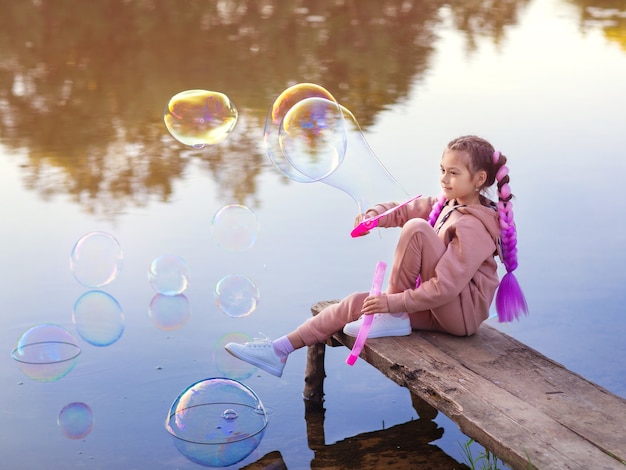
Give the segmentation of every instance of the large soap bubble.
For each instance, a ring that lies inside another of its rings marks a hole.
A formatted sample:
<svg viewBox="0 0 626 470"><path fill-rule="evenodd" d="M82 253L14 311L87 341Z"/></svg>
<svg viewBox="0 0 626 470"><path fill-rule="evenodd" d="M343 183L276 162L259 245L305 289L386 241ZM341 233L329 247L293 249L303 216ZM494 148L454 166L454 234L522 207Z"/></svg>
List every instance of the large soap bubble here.
<svg viewBox="0 0 626 470"><path fill-rule="evenodd" d="M81 338L95 346L109 346L118 340L122 335L124 330L125 320L121 307L117 300L109 294L105 292L97 290L92 290L81 295L74 304L72 319L76 329Z"/></svg>
<svg viewBox="0 0 626 470"><path fill-rule="evenodd" d="M222 312L231 317L244 317L249 315L255 311L258 305L260 298L260 293L258 288L252 280L247 276L243 274L231 274L223 277L216 285L214 295L216 304Z"/></svg>
<svg viewBox="0 0 626 470"><path fill-rule="evenodd" d="M200 148L206 145L214 145L224 140L233 131L238 119L238 112L235 106L225 94L214 91L196 89L181 92L172 97L166 107L164 114L164 122L171 135L180 142L186 145Z"/></svg>
<svg viewBox="0 0 626 470"><path fill-rule="evenodd" d="M281 123L279 134L279 140L283 153L291 165L300 173L314 181L319 181L330 175L340 166L344 159L346 151L346 139L345 128L342 111L336 102L322 98L306 98L293 106L285 115Z"/></svg>
<svg viewBox="0 0 626 470"><path fill-rule="evenodd" d="M166 417L165 428L174 438L175 447L192 462L209 467L226 467L241 461L253 452L262 440L268 422L268 418L262 402L254 391L242 383L232 379L219 377L201 380L189 386L174 400Z"/></svg>
<svg viewBox="0 0 626 470"><path fill-rule="evenodd" d="M57 422L64 436L70 439L81 439L87 436L93 430L94 421L92 409L86 404L81 402L74 402L67 405L60 411Z"/></svg>
<svg viewBox="0 0 626 470"><path fill-rule="evenodd" d="M66 329L59 325L45 323L35 326L28 330L21 336L12 352L12 356L20 369L27 377L40 382L49 382L58 380L68 374L73 368L81 351L74 336Z"/></svg>
<svg viewBox="0 0 626 470"><path fill-rule="evenodd" d="M365 139L359 124L352 112L337 102L329 92L320 86L309 84L299 84L285 90L274 103L268 114L265 126L265 148L267 156L281 173L294 181L307 183L319 181L334 187L348 194L356 203L360 215L379 202L402 202L408 199L408 193L389 172L374 153Z"/></svg>
<svg viewBox="0 0 626 470"><path fill-rule="evenodd" d="M251 209L244 205L238 204L227 204L217 211L213 218L211 228L212 234L219 246L226 250L235 252L244 251L252 247L256 241L259 230L259 223L256 215Z"/></svg>
<svg viewBox="0 0 626 470"><path fill-rule="evenodd" d="M75 244L71 252L70 259L70 268L76 280L85 287L92 288L98 288L107 285L116 279L122 267L123 259L123 254L119 243L114 236L108 233L99 231L95 231L83 235Z"/></svg>
<svg viewBox="0 0 626 470"><path fill-rule="evenodd" d="M266 154L278 171L292 180L299 182L314 182L316 179L306 175L297 170L286 158L281 148L279 137L280 127L284 117L292 107L301 101L310 98L321 98L332 102L336 102L332 94L327 90L319 85L311 83L299 83L284 90L275 100L267 115L264 128L264 144Z"/></svg>
<svg viewBox="0 0 626 470"><path fill-rule="evenodd" d="M148 272L148 280L156 292L165 295L177 295L183 293L186 289L189 283L190 273L188 266L184 259L175 255L163 255L154 259L150 265Z"/></svg>

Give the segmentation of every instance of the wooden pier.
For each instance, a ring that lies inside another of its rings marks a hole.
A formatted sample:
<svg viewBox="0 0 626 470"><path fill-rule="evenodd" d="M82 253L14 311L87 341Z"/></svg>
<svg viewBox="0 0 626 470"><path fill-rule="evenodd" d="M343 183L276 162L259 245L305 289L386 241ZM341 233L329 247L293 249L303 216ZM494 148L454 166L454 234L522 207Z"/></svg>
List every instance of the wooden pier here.
<svg viewBox="0 0 626 470"><path fill-rule="evenodd" d="M483 324L475 336L463 338L432 332L414 332L409 336L368 339L360 357L398 384L404 387L455 422L464 434L478 442L513 469L626 469L626 400L593 383L493 327ZM309 347L305 380L304 396L309 407L322 406L323 392L325 347L342 345L351 348L355 339L339 332L326 343ZM323 301L311 306L312 314L316 314L333 301Z"/></svg>

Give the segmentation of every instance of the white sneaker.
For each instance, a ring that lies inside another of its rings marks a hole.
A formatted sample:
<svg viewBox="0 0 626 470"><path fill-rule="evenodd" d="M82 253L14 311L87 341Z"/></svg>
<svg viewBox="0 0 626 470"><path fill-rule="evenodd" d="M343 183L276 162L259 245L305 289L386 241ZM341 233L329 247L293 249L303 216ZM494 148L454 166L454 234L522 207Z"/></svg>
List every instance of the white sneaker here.
<svg viewBox="0 0 626 470"><path fill-rule="evenodd" d="M376 338L392 336L403 336L410 335L412 331L408 314L404 313L400 314L392 314L386 313L384 314L375 314L369 330L367 338ZM357 337L362 324L364 316L362 316L357 320L346 324L343 329L344 334L354 337Z"/></svg>
<svg viewBox="0 0 626 470"><path fill-rule="evenodd" d="M232 342L225 345L225 350L235 357L251 364L277 377L281 377L285 364L275 353L271 341L267 338L259 339L255 337L254 341L241 344Z"/></svg>

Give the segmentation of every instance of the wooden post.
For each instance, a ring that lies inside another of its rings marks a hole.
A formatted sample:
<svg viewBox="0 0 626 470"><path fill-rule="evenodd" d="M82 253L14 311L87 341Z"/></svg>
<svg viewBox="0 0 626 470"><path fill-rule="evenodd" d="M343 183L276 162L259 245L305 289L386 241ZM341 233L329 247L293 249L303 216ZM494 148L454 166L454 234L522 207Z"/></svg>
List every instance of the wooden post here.
<svg viewBox="0 0 626 470"><path fill-rule="evenodd" d="M305 385L303 393L303 397L307 403L307 406L321 406L323 402L323 397L324 393L323 386L325 375L324 361L325 357L325 344L321 343L308 347L305 375Z"/></svg>

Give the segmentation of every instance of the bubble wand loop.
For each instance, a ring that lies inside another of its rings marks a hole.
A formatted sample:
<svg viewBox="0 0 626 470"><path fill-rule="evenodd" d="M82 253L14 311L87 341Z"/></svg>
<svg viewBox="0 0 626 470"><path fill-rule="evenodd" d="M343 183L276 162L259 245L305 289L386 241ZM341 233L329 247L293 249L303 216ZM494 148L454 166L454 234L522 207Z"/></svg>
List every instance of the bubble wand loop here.
<svg viewBox="0 0 626 470"><path fill-rule="evenodd" d="M346 363L351 366L355 363L363 347L369 332L370 327L373 320L373 314L364 315L363 321L350 354L346 360ZM375 272L369 294L371 296L380 294L386 268L386 263L382 261L379 261L376 266Z"/></svg>

